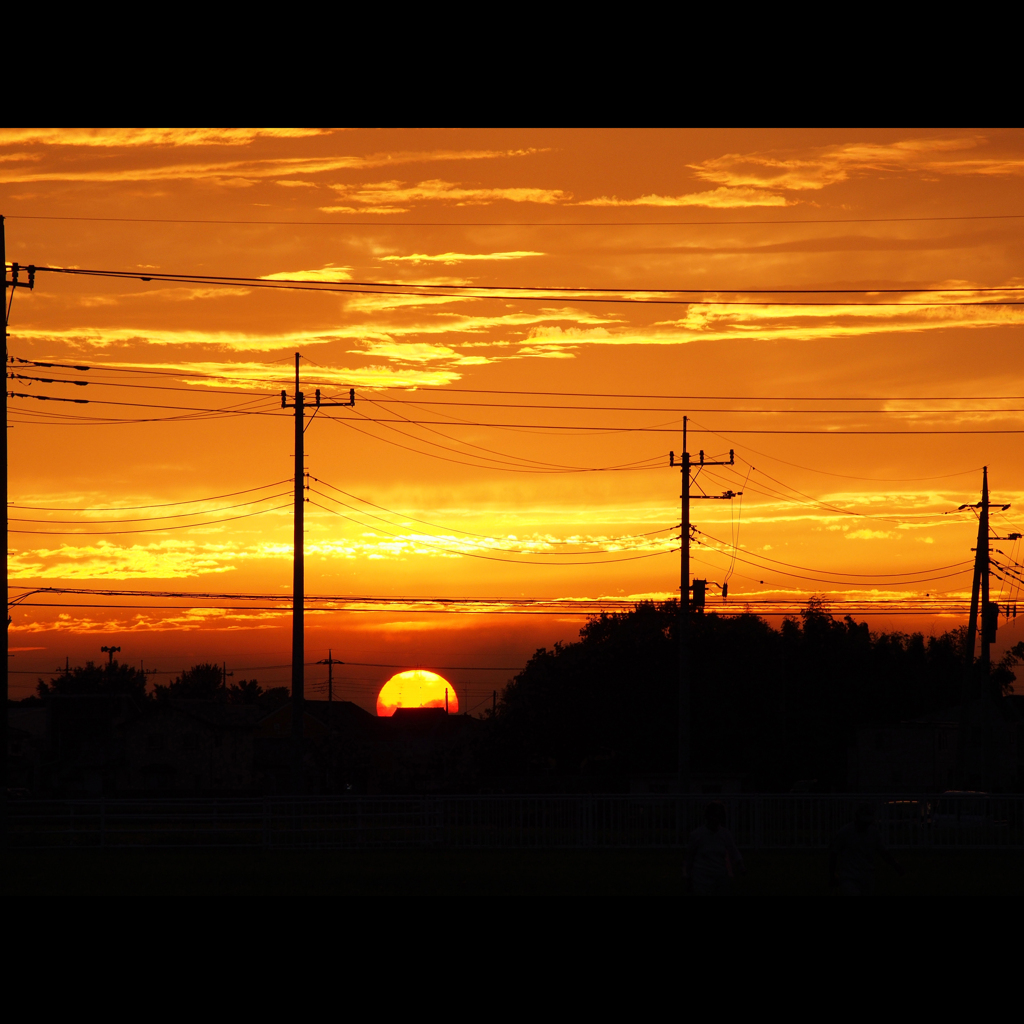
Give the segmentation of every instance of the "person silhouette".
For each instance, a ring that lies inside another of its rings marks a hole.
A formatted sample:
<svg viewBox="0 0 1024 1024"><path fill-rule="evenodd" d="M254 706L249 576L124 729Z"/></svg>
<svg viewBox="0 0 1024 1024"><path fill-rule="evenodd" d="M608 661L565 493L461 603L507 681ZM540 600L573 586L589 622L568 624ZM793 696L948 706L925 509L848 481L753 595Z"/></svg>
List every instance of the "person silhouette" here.
<svg viewBox="0 0 1024 1024"><path fill-rule="evenodd" d="M745 866L731 833L725 828L726 812L724 805L719 801L713 801L706 805L704 812L705 823L690 833L687 853L684 866L684 876L692 892L699 896L725 896L731 893L735 874L745 872Z"/></svg>
<svg viewBox="0 0 1024 1024"><path fill-rule="evenodd" d="M866 803L857 807L853 822L846 824L833 838L830 845L830 884L845 896L869 896L874 892L875 868L875 858L879 857L894 868L900 876L904 874L904 869L886 847L875 822L874 806Z"/></svg>

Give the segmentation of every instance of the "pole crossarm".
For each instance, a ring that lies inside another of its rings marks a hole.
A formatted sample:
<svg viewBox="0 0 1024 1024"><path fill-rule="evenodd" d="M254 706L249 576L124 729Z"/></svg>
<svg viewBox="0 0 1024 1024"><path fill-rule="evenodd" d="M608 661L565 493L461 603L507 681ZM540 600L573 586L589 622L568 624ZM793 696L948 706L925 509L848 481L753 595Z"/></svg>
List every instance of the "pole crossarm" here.
<svg viewBox="0 0 1024 1024"><path fill-rule="evenodd" d="M25 268L28 274L28 281L19 281L19 275L22 268L19 263L15 262L12 265L12 279L5 282L6 287L13 289L20 287L26 287L32 290L34 286L36 271L36 266L30 265Z"/></svg>
<svg viewBox="0 0 1024 1024"><path fill-rule="evenodd" d="M695 461L690 459L688 453L684 451L681 455L681 459L685 460L685 464L689 466L731 466L735 464L734 450L730 449L728 460L711 461L705 459L704 450L699 451L699 459ZM684 461L676 462L674 452L670 452L670 467L683 466Z"/></svg>
<svg viewBox="0 0 1024 1024"><path fill-rule="evenodd" d="M353 407L355 404L355 392L354 388L349 388L349 401L345 402L328 402L322 401L320 388L315 390L315 398L314 405L316 408L345 407ZM287 391L282 389L281 396L282 408L296 408L296 402L287 402ZM300 405L305 406L305 403L300 401Z"/></svg>
<svg viewBox="0 0 1024 1024"><path fill-rule="evenodd" d="M349 401L345 402L323 402L321 399L321 393L320 389L315 389L315 405L318 407L351 407L355 405L355 392L354 388L349 388Z"/></svg>

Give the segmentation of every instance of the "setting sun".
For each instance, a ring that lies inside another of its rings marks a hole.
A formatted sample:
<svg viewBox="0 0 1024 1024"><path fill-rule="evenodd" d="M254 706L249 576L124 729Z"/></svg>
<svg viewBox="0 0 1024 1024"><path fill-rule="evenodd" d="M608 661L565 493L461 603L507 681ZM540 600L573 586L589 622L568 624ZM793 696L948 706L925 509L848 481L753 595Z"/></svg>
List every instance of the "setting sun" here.
<svg viewBox="0 0 1024 1024"><path fill-rule="evenodd" d="M395 674L386 682L377 697L376 708L378 717L392 716L397 708L416 708L445 707L447 694L448 710L453 714L458 712L458 698L453 687L443 676L428 670L415 669Z"/></svg>

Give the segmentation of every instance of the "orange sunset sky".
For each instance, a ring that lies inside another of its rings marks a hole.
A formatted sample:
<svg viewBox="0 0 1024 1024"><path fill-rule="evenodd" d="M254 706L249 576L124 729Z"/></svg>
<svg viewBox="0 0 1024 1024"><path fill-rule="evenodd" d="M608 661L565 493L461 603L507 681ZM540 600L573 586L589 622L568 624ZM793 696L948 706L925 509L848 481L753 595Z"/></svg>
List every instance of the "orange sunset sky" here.
<svg viewBox="0 0 1024 1024"><path fill-rule="evenodd" d="M357 404L324 410L307 425L306 592L340 598L666 599L678 593L679 472L667 466L685 414L691 417L689 450L717 458L735 448L736 466L701 473L698 491L744 491L742 500L694 502L693 574L729 584L728 608L784 611L820 594L836 609L853 601L874 628L938 632L965 623L977 519L957 506L977 501L986 464L994 499L1014 507L992 517L993 533L1004 538L1024 525L1024 349L1022 345L1024 132L992 130L94 130L10 129L0 132L0 189L8 263L219 279L173 281L38 273L34 290L16 289L10 316L8 357L91 367L86 371L9 363L15 394L89 400L84 404L8 399L8 575L13 597L35 587L171 592L167 597L37 594L16 605L9 633L12 698L32 692L38 674L101 655L106 644L162 682L196 661L224 661L235 677L285 686L290 656L291 595L293 415L279 406L301 352L304 391ZM574 639L584 618L553 607L533 616L495 604L486 614L352 603L306 614L307 697L324 697L328 650L338 659L335 694L373 710L380 685L398 669L431 668L452 682L462 710L478 711L537 647ZM1024 636L1020 618L1001 617L997 653ZM1003 566L1024 560L1020 540L992 542ZM1012 605L1022 595L993 575L992 599ZM390 290L373 282L472 288Z"/></svg>

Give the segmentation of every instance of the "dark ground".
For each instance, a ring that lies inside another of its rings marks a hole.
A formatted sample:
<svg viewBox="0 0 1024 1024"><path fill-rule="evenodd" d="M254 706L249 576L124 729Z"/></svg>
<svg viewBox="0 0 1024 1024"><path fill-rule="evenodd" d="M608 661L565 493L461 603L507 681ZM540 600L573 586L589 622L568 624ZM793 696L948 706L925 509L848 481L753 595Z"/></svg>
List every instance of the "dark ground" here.
<svg viewBox="0 0 1024 1024"><path fill-rule="evenodd" d="M401 901L433 896L445 898L577 899L658 902L682 898L681 854L661 851L543 850L514 851L418 850L277 852L199 851L112 851L11 852L2 859L8 898L239 897L258 899L289 894L325 898ZM902 878L881 862L877 871L877 895L884 898L1006 896L1024 895L1024 859L1019 851L899 851L896 855L907 870ZM746 854L748 873L737 885L737 895L746 899L780 896L814 901L833 898L827 884L827 854L813 851L751 851Z"/></svg>

